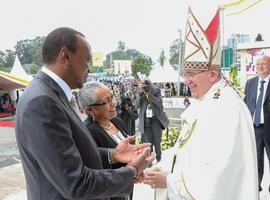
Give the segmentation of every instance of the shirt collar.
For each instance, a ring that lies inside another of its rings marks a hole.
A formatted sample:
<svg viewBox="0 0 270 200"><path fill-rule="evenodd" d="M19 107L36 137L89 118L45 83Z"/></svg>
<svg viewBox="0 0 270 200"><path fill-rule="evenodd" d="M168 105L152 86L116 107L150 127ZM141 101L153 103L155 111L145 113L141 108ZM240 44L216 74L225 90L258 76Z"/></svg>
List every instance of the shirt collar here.
<svg viewBox="0 0 270 200"><path fill-rule="evenodd" d="M270 73L266 78L262 79L259 77L259 82L262 80L266 81L264 82L269 82L270 77Z"/></svg>
<svg viewBox="0 0 270 200"><path fill-rule="evenodd" d="M64 92L69 102L71 100L72 96L73 96L70 88L67 83L56 74L46 67L44 65L41 70L41 71L45 73L53 79L59 86Z"/></svg>

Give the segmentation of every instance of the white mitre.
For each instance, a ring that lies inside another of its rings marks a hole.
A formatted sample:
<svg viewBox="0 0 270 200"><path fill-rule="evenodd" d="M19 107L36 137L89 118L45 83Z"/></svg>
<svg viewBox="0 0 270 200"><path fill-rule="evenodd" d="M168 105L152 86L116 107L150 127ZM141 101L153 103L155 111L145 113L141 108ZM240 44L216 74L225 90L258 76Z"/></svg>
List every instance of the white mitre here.
<svg viewBox="0 0 270 200"><path fill-rule="evenodd" d="M214 17L206 29L203 28L203 27L196 18L190 8L189 8L187 24L186 27L184 53L184 58L183 62L182 69L187 70L206 70L214 68L220 68L221 62L221 56L220 33L220 13L219 8Z"/></svg>

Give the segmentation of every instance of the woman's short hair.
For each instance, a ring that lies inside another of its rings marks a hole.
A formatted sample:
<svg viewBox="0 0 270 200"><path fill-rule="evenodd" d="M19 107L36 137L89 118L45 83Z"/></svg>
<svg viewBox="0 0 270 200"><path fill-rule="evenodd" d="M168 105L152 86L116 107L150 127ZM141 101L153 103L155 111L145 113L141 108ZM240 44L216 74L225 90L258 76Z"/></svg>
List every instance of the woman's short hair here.
<svg viewBox="0 0 270 200"><path fill-rule="evenodd" d="M101 87L105 85L104 84L100 82L96 81L89 81L88 83L87 81L79 91L78 96L78 100L81 108L84 109L88 106L96 103L96 90Z"/></svg>

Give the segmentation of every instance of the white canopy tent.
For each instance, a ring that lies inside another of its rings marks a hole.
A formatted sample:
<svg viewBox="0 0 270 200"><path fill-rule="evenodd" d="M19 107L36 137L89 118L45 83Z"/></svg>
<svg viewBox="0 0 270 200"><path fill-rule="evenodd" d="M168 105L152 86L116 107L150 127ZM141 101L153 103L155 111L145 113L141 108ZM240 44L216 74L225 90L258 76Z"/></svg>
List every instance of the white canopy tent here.
<svg viewBox="0 0 270 200"><path fill-rule="evenodd" d="M16 89L25 88L29 83L32 79L32 76L28 75L24 70L19 60L17 54L15 60L15 61L11 71L12 72L8 73L0 71L0 89L8 91L11 91Z"/></svg>
<svg viewBox="0 0 270 200"><path fill-rule="evenodd" d="M11 71L10 74L11 75L19 78L25 80L30 81L34 78L32 76L27 74L23 68L21 64L17 55L16 56L15 61Z"/></svg>
<svg viewBox="0 0 270 200"><path fill-rule="evenodd" d="M25 88L29 83L29 81L16 77L4 72L0 71L0 89L9 91L21 88Z"/></svg>
<svg viewBox="0 0 270 200"><path fill-rule="evenodd" d="M161 83L174 82L174 83L178 82L178 72L170 65L166 65L162 67L160 65L156 65L155 67L154 65L148 77L149 80L153 83Z"/></svg>

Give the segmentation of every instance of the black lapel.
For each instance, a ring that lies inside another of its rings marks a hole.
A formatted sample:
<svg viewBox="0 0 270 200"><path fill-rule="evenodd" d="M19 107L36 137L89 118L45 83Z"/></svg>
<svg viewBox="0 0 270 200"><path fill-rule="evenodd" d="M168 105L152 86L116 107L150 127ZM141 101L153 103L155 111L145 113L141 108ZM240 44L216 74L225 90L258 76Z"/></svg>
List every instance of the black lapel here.
<svg viewBox="0 0 270 200"><path fill-rule="evenodd" d="M251 83L251 93L255 94L251 96L253 96L252 103L253 101L255 106L256 106L257 96L258 81L259 80L258 76L252 80L254 81L252 82Z"/></svg>
<svg viewBox="0 0 270 200"><path fill-rule="evenodd" d="M71 106L69 100L67 98L65 93L64 92L56 82L49 76L45 73L41 71L35 76L35 77L43 82L51 88L58 94L59 98L62 102L73 114L77 120L80 125L85 129L87 129L86 128L82 121L78 115Z"/></svg>
<svg viewBox="0 0 270 200"><path fill-rule="evenodd" d="M267 87L265 96L264 100L264 104L269 97L270 93L270 85L268 81L268 86Z"/></svg>
<svg viewBox="0 0 270 200"><path fill-rule="evenodd" d="M70 104L64 92L56 82L49 76L45 73L41 71L34 77L38 79L39 79L47 85L54 91L57 93L60 99L67 108L71 108Z"/></svg>

